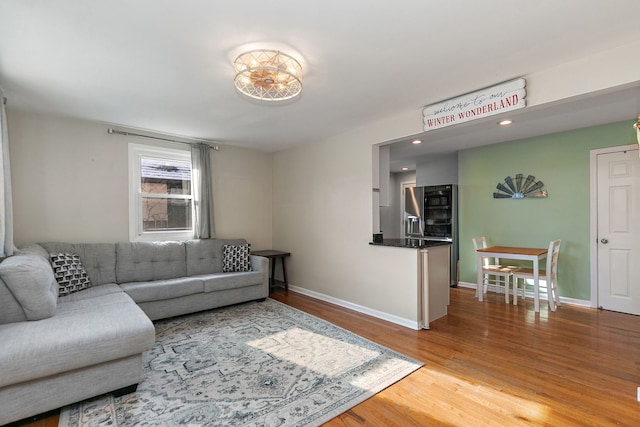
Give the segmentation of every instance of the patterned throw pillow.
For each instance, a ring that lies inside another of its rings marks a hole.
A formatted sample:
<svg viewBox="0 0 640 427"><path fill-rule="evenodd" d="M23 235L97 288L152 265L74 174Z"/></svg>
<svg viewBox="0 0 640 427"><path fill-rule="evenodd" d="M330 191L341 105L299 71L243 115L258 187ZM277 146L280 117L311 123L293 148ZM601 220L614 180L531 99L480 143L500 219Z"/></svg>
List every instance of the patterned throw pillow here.
<svg viewBox="0 0 640 427"><path fill-rule="evenodd" d="M64 296L91 287L91 282L81 262L79 255L66 253L52 253L50 256L55 278L59 286L59 296Z"/></svg>
<svg viewBox="0 0 640 427"><path fill-rule="evenodd" d="M251 271L250 258L250 245L249 243L241 245L223 245L223 272L242 272Z"/></svg>

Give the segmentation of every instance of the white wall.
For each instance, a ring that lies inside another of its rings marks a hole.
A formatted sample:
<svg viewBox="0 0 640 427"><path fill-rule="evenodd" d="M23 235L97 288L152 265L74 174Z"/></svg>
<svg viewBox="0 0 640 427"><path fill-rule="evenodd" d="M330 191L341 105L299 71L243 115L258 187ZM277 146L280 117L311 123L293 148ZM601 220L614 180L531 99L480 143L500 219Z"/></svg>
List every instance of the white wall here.
<svg viewBox="0 0 640 427"><path fill-rule="evenodd" d="M290 283L302 290L386 314L397 320L417 321L417 253L411 249L371 246L372 214L372 145L422 132L421 105L414 105L392 117L380 118L370 124L328 140L271 154L225 146L213 156L216 206L214 210L219 237L246 237L256 249L272 248L292 251L287 263ZM107 125L8 110L11 147L16 242L55 240L86 242L109 242L128 239L126 137L119 139L106 134ZM626 46L526 76L528 105L534 106L637 81L640 67L640 41Z"/></svg>
<svg viewBox="0 0 640 427"><path fill-rule="evenodd" d="M15 225L15 240L18 245L30 242L57 241L80 242L115 242L128 240L128 177L127 148L129 142L163 145L168 144L141 138L107 134L107 125L99 123L19 111L9 109L8 114ZM272 153L222 146L220 151L212 153L214 192L214 213L218 237L245 237L255 250L271 248L272 239Z"/></svg>
<svg viewBox="0 0 640 427"><path fill-rule="evenodd" d="M274 247L293 253L288 263L290 283L316 296L333 298L401 318L416 320L417 294L415 250L409 249L370 246L372 223L372 145L421 132L420 106L416 105L392 117L377 120L352 132L310 145L290 149L274 154ZM528 105L534 106L638 81L640 56L630 53L640 51L640 41L625 47L526 76ZM639 112L630 112L630 118ZM605 68L616 72L603 72Z"/></svg>
<svg viewBox="0 0 640 427"><path fill-rule="evenodd" d="M594 55L536 72L526 76L527 92L527 106L532 107L594 92L637 83L640 66L640 56L636 54L640 49L640 41L636 40L615 49L604 51ZM638 115L639 111L630 111L630 120Z"/></svg>
<svg viewBox="0 0 640 427"><path fill-rule="evenodd" d="M422 186L441 185L458 184L458 154L457 152L448 154L439 154L426 157L417 162L416 167L416 186Z"/></svg>
<svg viewBox="0 0 640 427"><path fill-rule="evenodd" d="M380 206L380 227L383 232L385 238L402 238L404 231L401 222L403 215L404 208L401 204L402 197L401 196L403 182L416 182L416 175L415 171L408 171L410 172L390 173L389 206Z"/></svg>
<svg viewBox="0 0 640 427"><path fill-rule="evenodd" d="M222 238L246 238L252 246L252 250L272 249L272 232L273 220L272 197L272 178L273 154L260 151L226 146L222 146L220 150L212 154L214 211L217 237Z"/></svg>
<svg viewBox="0 0 640 427"><path fill-rule="evenodd" d="M326 296L387 314L411 322L417 322L417 251L413 249L380 247L368 245L372 238L372 144L401 134L403 128L420 123L420 110L416 110L413 116L375 123L371 128L362 129L332 140L278 152L274 156L274 248L292 252L287 263L289 280L292 285L321 297Z"/></svg>

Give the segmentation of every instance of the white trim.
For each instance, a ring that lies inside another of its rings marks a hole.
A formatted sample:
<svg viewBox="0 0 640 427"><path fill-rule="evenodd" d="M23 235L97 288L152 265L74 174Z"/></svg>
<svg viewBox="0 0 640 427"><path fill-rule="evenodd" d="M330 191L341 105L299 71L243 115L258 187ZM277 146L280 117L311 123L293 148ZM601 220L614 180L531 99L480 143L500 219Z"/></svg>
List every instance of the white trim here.
<svg viewBox="0 0 640 427"><path fill-rule="evenodd" d="M376 310L336 298L330 296L293 285L289 283L289 290L323 301L342 307L380 319L414 330L422 330L418 322L407 319ZM584 300L561 297L559 298L562 304L591 308L589 300ZM459 282L457 287L475 289L477 284L466 282ZM527 298L533 299L533 293L527 293Z"/></svg>
<svg viewBox="0 0 640 427"><path fill-rule="evenodd" d="M418 322L407 319L369 308L323 294L288 284L290 290L310 297L349 309L387 321L415 330L420 330Z"/></svg>
<svg viewBox="0 0 640 427"><path fill-rule="evenodd" d="M590 283L590 294L591 292L590 306L594 308L599 307L598 295L599 291L598 286L598 259L597 254L598 224L597 211L598 213L597 186L597 156L599 155L634 150L638 150L638 143L629 145L590 150Z"/></svg>
<svg viewBox="0 0 640 427"><path fill-rule="evenodd" d="M579 306L587 308L596 308L591 306L591 301L589 300L574 299L572 298L560 297L560 300L562 304L572 305Z"/></svg>
<svg viewBox="0 0 640 427"><path fill-rule="evenodd" d="M590 150L590 188L589 192L590 232L589 246L590 256L590 305L593 307L597 307L598 301L598 285L597 276L598 272L597 265L597 247L596 243L597 237L597 154L594 152L599 150Z"/></svg>
<svg viewBox="0 0 640 427"><path fill-rule="evenodd" d="M559 297L562 304L572 305L590 308L595 308L591 306L591 301L587 300L569 298L563 297ZM473 289L476 290L476 284L468 282L459 282L457 287ZM526 295L527 298L533 299L534 296L532 292L527 292ZM488 285L488 291L494 292L495 290L494 285ZM541 302L544 298L540 298ZM546 295L545 293L541 295Z"/></svg>
<svg viewBox="0 0 640 427"><path fill-rule="evenodd" d="M466 282L459 281L458 286L459 287L463 288L467 288L476 290L477 286L477 284L476 283Z"/></svg>
<svg viewBox="0 0 640 427"><path fill-rule="evenodd" d="M142 233L142 228L139 198L140 194L140 157L156 157L162 159L173 159L183 161L191 162L191 155L189 149L168 148L145 145L142 144L128 143L129 209L129 237L130 241L151 241L174 240L187 240L193 238L193 229L184 231L172 231L162 232ZM186 198L182 196L175 198Z"/></svg>
<svg viewBox="0 0 640 427"><path fill-rule="evenodd" d="M405 221L404 217L405 211L405 189L417 186L416 185L416 179L413 180L400 182L400 195L401 193L400 202L400 238L405 238Z"/></svg>

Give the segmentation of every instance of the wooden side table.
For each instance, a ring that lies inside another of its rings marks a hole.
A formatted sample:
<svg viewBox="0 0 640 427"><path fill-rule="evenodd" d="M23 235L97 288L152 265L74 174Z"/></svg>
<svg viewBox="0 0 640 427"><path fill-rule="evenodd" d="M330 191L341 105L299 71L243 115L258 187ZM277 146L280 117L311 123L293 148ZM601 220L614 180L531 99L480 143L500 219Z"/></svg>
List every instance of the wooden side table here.
<svg viewBox="0 0 640 427"><path fill-rule="evenodd" d="M280 251L276 250L265 250L259 251L251 252L252 255L263 256L269 259L270 279L269 284L270 291L272 287L276 286L275 275L275 269L278 258L281 262L283 277L283 282L281 282L284 286L285 290L288 291L288 283L286 274L285 261L285 257L290 256L289 252Z"/></svg>

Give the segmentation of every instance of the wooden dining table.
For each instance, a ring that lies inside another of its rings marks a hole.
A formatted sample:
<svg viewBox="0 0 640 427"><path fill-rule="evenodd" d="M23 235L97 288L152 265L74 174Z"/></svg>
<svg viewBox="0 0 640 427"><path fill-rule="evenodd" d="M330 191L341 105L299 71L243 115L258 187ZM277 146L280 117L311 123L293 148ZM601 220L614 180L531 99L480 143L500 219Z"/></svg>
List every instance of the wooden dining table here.
<svg viewBox="0 0 640 427"><path fill-rule="evenodd" d="M534 308L535 312L539 312L539 262L547 257L548 248L529 248L517 247L495 246L484 248L480 248L476 251L477 257L477 285L479 290L478 295L479 301L483 301L483 294L482 290L483 284L483 273L482 269L483 263L483 258L488 257L506 258L506 259L530 261L533 263L534 293ZM509 292L508 286L505 286L505 293ZM514 284L514 293L516 291Z"/></svg>

